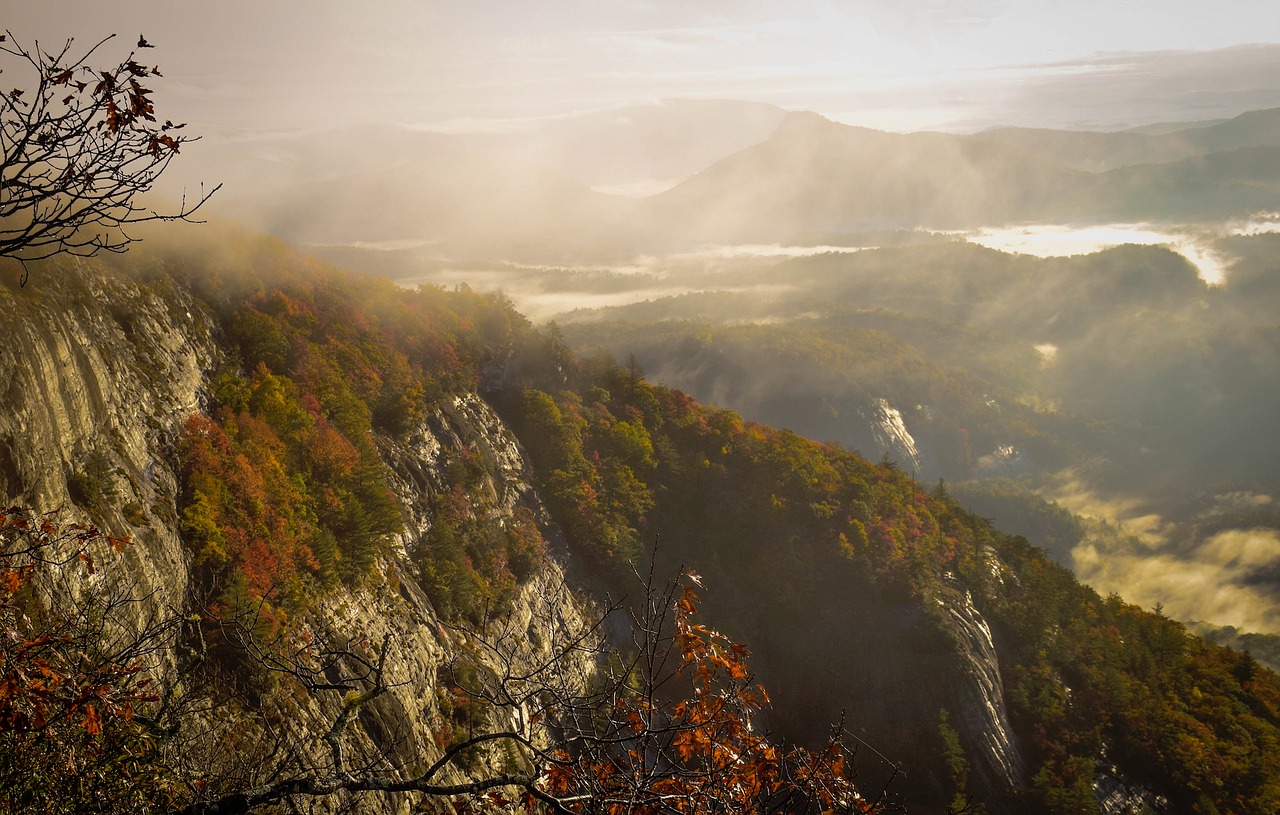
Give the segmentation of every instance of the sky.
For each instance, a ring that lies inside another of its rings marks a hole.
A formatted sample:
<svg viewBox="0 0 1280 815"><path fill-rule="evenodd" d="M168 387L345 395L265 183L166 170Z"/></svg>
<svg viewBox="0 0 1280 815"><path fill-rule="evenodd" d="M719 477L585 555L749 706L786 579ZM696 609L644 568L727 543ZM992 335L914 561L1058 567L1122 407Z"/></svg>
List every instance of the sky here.
<svg viewBox="0 0 1280 815"><path fill-rule="evenodd" d="M814 111L841 122L899 131L926 129L972 130L996 124L1111 129L1162 121L1192 121L1225 117L1251 109L1280 106L1280 4L1272 0L804 0L367 0L358 3L329 0L137 0L6 0L0 19L18 41L60 42L69 35L86 45L111 32L120 36L103 51L117 57L142 34L157 47L142 54L166 75L156 97L206 132L296 130L370 121L455 130L512 130L542 119L673 98L743 99Z"/></svg>

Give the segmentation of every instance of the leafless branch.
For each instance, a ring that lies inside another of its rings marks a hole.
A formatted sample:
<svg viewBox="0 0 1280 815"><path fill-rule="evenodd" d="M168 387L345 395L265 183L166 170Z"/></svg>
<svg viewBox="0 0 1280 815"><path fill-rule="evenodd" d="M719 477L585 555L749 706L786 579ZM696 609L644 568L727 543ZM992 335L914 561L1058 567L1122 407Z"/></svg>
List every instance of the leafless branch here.
<svg viewBox="0 0 1280 815"><path fill-rule="evenodd" d="M139 63L133 50L115 68L99 69L88 64L112 37L107 37L84 51L75 50L73 39L54 49L45 49L38 41L24 47L6 30L0 51L25 70L32 85L0 91L0 254L27 262L63 253L89 257L101 251L120 252L136 240L126 229L146 221L189 221L222 185L188 199L185 192L176 210L162 213L139 203L184 145L199 139L180 132L185 124L157 120L151 89L141 83L161 75L158 68Z"/></svg>

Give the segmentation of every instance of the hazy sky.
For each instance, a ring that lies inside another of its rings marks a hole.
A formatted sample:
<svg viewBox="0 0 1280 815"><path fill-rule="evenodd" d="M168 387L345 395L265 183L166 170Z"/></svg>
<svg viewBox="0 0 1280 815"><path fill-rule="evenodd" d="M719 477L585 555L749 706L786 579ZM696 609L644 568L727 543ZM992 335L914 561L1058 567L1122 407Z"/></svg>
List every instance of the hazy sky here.
<svg viewBox="0 0 1280 815"><path fill-rule="evenodd" d="M141 33L158 47L143 54L164 70L163 97L185 118L206 128L287 129L375 119L425 125L501 127L533 118L671 98L735 98L813 110L847 123L902 130L930 127L968 128L1000 122L1057 126L1106 126L1227 116L1252 108L1280 106L1280 2L1265 0L808 0L786 3L757 0L374 0L340 3L333 0L116 0L8 0L0 19L20 40L38 36L47 42L74 35L80 43L113 31L128 45Z"/></svg>

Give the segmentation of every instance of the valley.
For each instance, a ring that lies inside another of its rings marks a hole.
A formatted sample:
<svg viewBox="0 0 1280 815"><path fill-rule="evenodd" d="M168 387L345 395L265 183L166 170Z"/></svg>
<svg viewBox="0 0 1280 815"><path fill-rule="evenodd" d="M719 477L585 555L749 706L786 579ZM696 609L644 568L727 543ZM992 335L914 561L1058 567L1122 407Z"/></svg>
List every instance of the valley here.
<svg viewBox="0 0 1280 815"><path fill-rule="evenodd" d="M163 74L130 58L93 90L36 48L42 99L76 88L106 152L134 137L147 169L137 193L174 194L155 179L182 145L191 171L224 179L217 195L171 217L142 206L94 220L34 204L0 221L11 241L0 255L0 525L0 811L478 813L665 815L970 812L976 815L1250 815L1280 810L1280 109L1106 131L997 127L974 132L877 130L762 101L674 99L480 124L373 122L336 110L324 127L220 127L204 138L170 137L139 80ZM100 175L57 153L60 117L31 138L6 141L0 199L53 182L52 200L90 201ZM62 219L67 237L46 253L43 235ZM29 104L17 88L2 98L7 116ZM10 158L32 145L54 151L25 163Z"/></svg>
<svg viewBox="0 0 1280 815"><path fill-rule="evenodd" d="M1270 406L1278 403L1274 301L1277 191L1255 161L1280 141L1280 115L1260 110L1231 120L1151 134L998 129L968 136L881 133L838 125L811 114L777 115L776 130L661 193L644 198L608 198L607 206L555 219L578 224L571 239L549 225L531 250L507 232L479 248L424 235L414 247L316 246L330 261L382 270L403 281L500 290L536 322L554 321L580 353L633 357L654 379L752 418L905 465L926 484L942 479L1003 525L1054 513L1053 504L1082 516L1069 543L1051 528L1013 526L1103 592L1120 591L1147 606L1161 604L1179 617L1275 635L1280 628L1271 554L1247 563L1235 549L1270 553L1276 527L1277 461ZM678 131L690 109L657 106L646 111L646 132ZM610 178L615 184L653 173L618 149ZM940 192L984 190L965 215ZM585 185L606 176L579 163L576 178ZM1035 203L1034 190L1053 190L1054 211ZM881 401L900 428L885 433ZM1051 505L1032 513L1018 504L1037 499ZM1224 192L1249 187L1249 198Z"/></svg>

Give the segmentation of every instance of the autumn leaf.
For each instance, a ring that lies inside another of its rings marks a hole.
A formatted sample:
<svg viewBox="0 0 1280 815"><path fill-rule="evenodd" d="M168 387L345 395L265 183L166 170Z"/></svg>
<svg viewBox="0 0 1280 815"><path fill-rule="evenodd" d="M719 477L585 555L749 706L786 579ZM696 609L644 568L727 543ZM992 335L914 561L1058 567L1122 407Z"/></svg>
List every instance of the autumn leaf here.
<svg viewBox="0 0 1280 815"><path fill-rule="evenodd" d="M102 727L101 718L92 704L87 704L85 708L85 715L81 724L89 735L97 735L101 733Z"/></svg>

